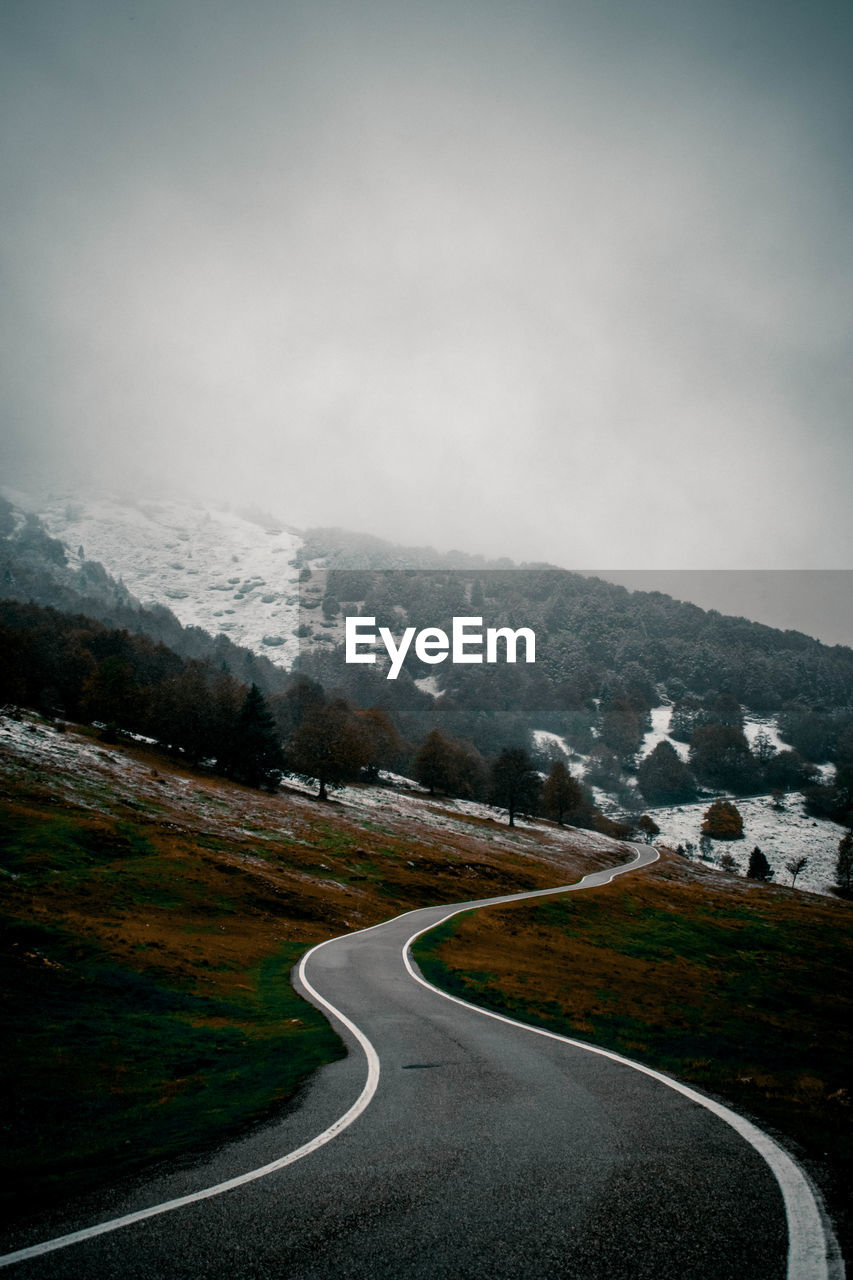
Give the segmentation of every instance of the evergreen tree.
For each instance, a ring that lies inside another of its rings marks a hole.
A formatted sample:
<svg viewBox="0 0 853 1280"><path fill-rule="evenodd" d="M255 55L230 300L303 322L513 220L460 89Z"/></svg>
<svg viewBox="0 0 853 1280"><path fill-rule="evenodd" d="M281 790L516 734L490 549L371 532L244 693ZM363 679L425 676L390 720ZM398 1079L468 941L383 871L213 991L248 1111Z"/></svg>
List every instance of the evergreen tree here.
<svg viewBox="0 0 853 1280"><path fill-rule="evenodd" d="M603 743L609 746L622 763L632 761L640 745L642 738L640 719L635 709L627 697L617 697L602 706L600 736Z"/></svg>
<svg viewBox="0 0 853 1280"><path fill-rule="evenodd" d="M284 763L281 745L274 720L258 687L253 683L246 694L234 728L234 742L232 754L231 776L247 785L275 790L281 779Z"/></svg>
<svg viewBox="0 0 853 1280"><path fill-rule="evenodd" d="M773 877L773 871L766 857L757 845L751 852L747 872L747 876L752 879L758 880L764 882L769 882Z"/></svg>
<svg viewBox="0 0 853 1280"><path fill-rule="evenodd" d="M505 748L495 762L491 772L490 802L508 809L509 826L513 826L516 812L533 812L537 808L541 790L541 781L527 752L522 748Z"/></svg>
<svg viewBox="0 0 853 1280"><path fill-rule="evenodd" d="M840 897L853 897L853 831L848 831L839 842L836 864L836 874L835 891Z"/></svg>

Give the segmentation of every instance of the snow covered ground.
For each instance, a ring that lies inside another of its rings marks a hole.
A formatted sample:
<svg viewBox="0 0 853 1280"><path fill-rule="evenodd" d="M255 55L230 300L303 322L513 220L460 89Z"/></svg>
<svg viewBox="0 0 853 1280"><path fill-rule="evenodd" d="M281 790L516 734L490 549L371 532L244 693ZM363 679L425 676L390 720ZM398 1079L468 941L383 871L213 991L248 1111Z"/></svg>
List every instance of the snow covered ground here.
<svg viewBox="0 0 853 1280"><path fill-rule="evenodd" d="M687 761L689 750L688 744L669 737L669 728L673 704L669 703L652 708L651 712L652 728L645 733L637 758L642 759L652 751L662 740L667 740L676 751L682 760Z"/></svg>
<svg viewBox="0 0 853 1280"><path fill-rule="evenodd" d="M217 787L221 779L204 780L200 775L182 776L173 765L161 772L156 767L156 758L136 758L121 749L91 741L72 728L66 730L28 711L0 712L0 765L5 776L50 774L52 787L72 805L87 807L94 812L109 811L125 802L138 808L140 798L186 810L197 821L202 814L213 829L262 842L270 838L252 818L255 793L243 788L235 791L233 804L224 805ZM425 830L447 834L448 850L458 850L457 837L466 836L540 860L544 857L554 858L556 875L567 857L579 851L610 856L625 845L599 834L516 819L516 829L508 828L506 811L471 802L431 796L410 779L394 774L383 774L379 784L330 788L330 798L371 830L413 834ZM286 835L302 843L292 824L307 804L313 813L316 786L292 775L283 779L282 804L276 818L276 838ZM486 820L472 825L471 819Z"/></svg>
<svg viewBox="0 0 853 1280"><path fill-rule="evenodd" d="M843 828L831 822L812 818L804 812L802 796L792 792L784 797L782 811L777 811L769 797L731 798L742 817L744 825L744 838L738 841L713 841L710 863L718 865L723 854L728 852L735 858L739 874L745 874L751 850L757 845L766 856L774 873L774 882L791 885L791 877L784 864L805 855L809 862L797 878L795 888L826 894L834 881L838 844L844 833ZM649 810L662 832L654 841L674 847L690 843L696 846L691 857L698 859L701 821L710 801L706 799L699 803Z"/></svg>
<svg viewBox="0 0 853 1280"><path fill-rule="evenodd" d="M294 633L298 623L297 569L290 563L303 543L297 534L281 528L268 527L233 513L172 502L129 502L103 498L81 501L57 497L36 510L50 534L66 543L73 554L99 562L143 603L166 604L184 626L198 625L213 635L223 631L233 641L263 654L279 665L290 667L300 644Z"/></svg>
<svg viewBox="0 0 853 1280"><path fill-rule="evenodd" d="M743 798L731 797L744 821L744 839L732 842L713 841L710 858L718 866L722 855L729 852L735 860L739 874L745 874L751 850L758 844L774 871L774 883L791 884L791 876L786 867L786 862L802 857L808 858L808 864L797 878L795 888L826 894L834 881L838 844L845 830L832 822L812 818L805 812L803 799L797 792L784 796L782 809L776 809L770 796ZM698 859L702 819L713 797L709 796L699 802L648 810L662 830L656 841L672 847L694 845L693 857ZM672 706L664 705L652 709L652 728L644 737L639 757L643 758L662 740L667 739L684 760L688 754L688 745L667 737ZM586 757L573 752L565 739L550 731L536 730L533 735L537 748L544 752L563 751L569 758L570 771L582 780L588 762ZM746 720L743 731L752 746L759 733L764 733L777 750L789 749L779 736L775 719L754 717ZM592 787L593 800L606 813L615 816L619 807L612 795ZM628 778L629 785L636 785L636 779Z"/></svg>

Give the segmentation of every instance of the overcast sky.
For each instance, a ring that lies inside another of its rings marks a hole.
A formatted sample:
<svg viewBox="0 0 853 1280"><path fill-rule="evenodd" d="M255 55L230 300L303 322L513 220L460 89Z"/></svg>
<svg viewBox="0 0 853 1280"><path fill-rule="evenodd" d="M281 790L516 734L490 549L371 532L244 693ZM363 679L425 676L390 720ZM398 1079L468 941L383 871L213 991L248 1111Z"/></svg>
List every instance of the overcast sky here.
<svg viewBox="0 0 853 1280"><path fill-rule="evenodd" d="M133 495L161 491L263 506L296 525L337 523L394 539L587 568L851 568L851 317L853 313L853 5L812 0L421 0L228 0L3 0L0 123L3 147L0 466L8 484L105 485Z"/></svg>

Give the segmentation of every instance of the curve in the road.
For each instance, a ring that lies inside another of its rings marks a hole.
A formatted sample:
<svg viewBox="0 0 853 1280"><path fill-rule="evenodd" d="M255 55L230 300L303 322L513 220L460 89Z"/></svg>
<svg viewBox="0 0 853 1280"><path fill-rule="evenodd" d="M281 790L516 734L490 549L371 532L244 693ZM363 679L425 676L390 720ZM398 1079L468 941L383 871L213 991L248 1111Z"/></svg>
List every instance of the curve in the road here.
<svg viewBox="0 0 853 1280"><path fill-rule="evenodd" d="M405 967L415 981L446 999L483 1015L615 1061L660 1082L720 1117L757 1150L772 1170L782 1194L789 1229L788 1280L841 1280L844 1265L831 1259L835 1251L816 1200L805 1175L787 1153L767 1135L734 1112L673 1079L618 1054L492 1013L441 991L425 981L412 964L409 949L417 938L462 911L565 893L610 883L615 877L651 864L659 855L655 849L635 846L634 861L586 875L574 885L453 904L426 928L418 929L402 948ZM379 1083L380 1061L372 1043L347 1015L318 993L306 974L313 956L340 939L329 939L307 952L297 969L301 986L313 1001L347 1029L365 1054L368 1074L359 1096L347 1111L318 1135L280 1158L214 1185L0 1256L0 1267L38 1257L217 1196L267 1176L301 1160L342 1134L369 1106ZM386 927L390 921L356 932L365 933ZM397 921L417 912L406 912Z"/></svg>
<svg viewBox="0 0 853 1280"><path fill-rule="evenodd" d="M468 908L461 907L451 911L440 921L412 935L403 947L403 961L411 977L427 989L449 1001L494 1019L611 1060L656 1080L710 1111L738 1132L764 1159L774 1174L783 1198L788 1229L788 1251L787 1280L843 1280L845 1273L834 1242L824 1225L824 1219L806 1176L788 1153L759 1128L732 1110L675 1079L620 1054L538 1027L515 1020L452 995L426 981L413 962L411 949L417 939ZM606 879L591 876L559 892L568 892L591 886L588 882L607 883L624 868L618 868ZM633 870L637 864L627 864Z"/></svg>

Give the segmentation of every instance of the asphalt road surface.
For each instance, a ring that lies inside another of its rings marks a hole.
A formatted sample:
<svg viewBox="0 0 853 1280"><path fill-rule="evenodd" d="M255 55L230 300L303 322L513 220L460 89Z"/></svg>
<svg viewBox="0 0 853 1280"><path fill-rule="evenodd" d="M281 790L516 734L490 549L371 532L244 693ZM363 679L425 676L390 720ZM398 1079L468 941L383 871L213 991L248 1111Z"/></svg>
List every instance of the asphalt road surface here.
<svg viewBox="0 0 853 1280"><path fill-rule="evenodd" d="M447 906L418 911L317 947L303 960L298 981L340 1028L352 1051L346 1059L317 1072L289 1115L208 1158L80 1201L72 1207L27 1223L5 1242L1 1263L11 1275L65 1280L127 1278L269 1280L537 1280L552 1277L612 1280L832 1280L843 1274L805 1178L777 1145L739 1118L677 1084L611 1055L483 1013L424 984L404 954L410 938L454 912ZM574 890L641 868L658 855L632 846L633 863L585 878Z"/></svg>

